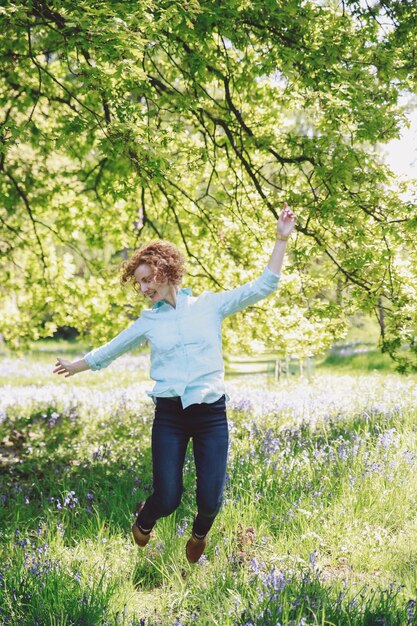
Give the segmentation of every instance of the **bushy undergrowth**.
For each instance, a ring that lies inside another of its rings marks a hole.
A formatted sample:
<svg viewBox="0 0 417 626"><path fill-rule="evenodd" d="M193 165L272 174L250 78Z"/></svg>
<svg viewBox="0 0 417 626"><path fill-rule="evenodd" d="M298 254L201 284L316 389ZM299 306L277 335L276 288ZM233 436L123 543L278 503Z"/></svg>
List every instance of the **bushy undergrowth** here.
<svg viewBox="0 0 417 626"><path fill-rule="evenodd" d="M160 520L146 549L137 549L129 535L136 503L151 493L150 434L154 407L145 394L146 383L111 386L111 369L100 374L91 388L88 375L41 384L3 386L0 404L0 521L1 527L0 624L52 626L123 624L135 626L201 625L237 626L338 624L342 625L417 624L415 605L417 581L417 502L415 410L416 380L392 375L371 374L364 376L317 375L313 381L299 380L264 384L263 379L230 384L228 410L231 441L223 507L212 529L206 553L194 567L187 563L184 550L195 511L195 469L190 444L184 470L184 496L175 514Z"/></svg>

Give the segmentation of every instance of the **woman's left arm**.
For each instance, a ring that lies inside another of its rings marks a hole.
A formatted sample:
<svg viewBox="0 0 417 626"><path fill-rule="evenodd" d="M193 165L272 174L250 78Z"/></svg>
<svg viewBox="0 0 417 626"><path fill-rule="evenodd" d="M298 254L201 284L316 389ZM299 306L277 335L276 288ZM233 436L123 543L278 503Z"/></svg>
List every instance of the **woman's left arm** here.
<svg viewBox="0 0 417 626"><path fill-rule="evenodd" d="M274 273L279 275L281 271L283 260L285 254L287 241L291 233L295 226L296 217L286 202L279 217L277 225L277 231L275 244L267 267Z"/></svg>
<svg viewBox="0 0 417 626"><path fill-rule="evenodd" d="M255 280L250 281L234 289L216 293L210 292L210 297L213 304L219 312L222 318L230 315L269 296L277 289L280 277L280 272L285 251L286 245L286 240L289 236L295 225L295 216L286 203L285 203L277 224L277 239L267 267L264 270L261 276ZM281 240L284 236L285 240Z"/></svg>

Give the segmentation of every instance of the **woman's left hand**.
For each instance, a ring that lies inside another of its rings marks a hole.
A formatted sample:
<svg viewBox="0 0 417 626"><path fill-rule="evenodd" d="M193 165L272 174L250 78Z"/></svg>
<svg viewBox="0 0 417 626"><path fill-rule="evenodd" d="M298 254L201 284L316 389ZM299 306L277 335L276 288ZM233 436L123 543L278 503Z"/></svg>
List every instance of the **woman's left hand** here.
<svg viewBox="0 0 417 626"><path fill-rule="evenodd" d="M297 218L286 202L285 202L277 223L277 234L284 237L288 237L291 233L295 226L295 222Z"/></svg>

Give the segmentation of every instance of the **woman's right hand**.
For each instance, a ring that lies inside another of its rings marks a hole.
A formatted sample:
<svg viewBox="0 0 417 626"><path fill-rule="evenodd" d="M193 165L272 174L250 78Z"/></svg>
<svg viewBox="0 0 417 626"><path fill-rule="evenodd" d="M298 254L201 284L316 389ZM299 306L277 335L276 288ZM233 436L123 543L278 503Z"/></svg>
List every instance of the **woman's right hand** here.
<svg viewBox="0 0 417 626"><path fill-rule="evenodd" d="M77 366L77 362L73 362L57 357L57 362L53 373L61 374L65 374L65 378L73 375L80 371Z"/></svg>

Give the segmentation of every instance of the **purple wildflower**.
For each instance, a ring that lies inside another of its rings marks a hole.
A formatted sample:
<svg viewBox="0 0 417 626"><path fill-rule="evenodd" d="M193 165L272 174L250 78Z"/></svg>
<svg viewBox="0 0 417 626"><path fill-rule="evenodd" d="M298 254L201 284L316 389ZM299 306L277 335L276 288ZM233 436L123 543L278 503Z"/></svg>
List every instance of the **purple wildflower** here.
<svg viewBox="0 0 417 626"><path fill-rule="evenodd" d="M282 571L278 571L274 566L269 574L265 575L264 581L267 586L271 588L275 591L282 591L285 587L287 582L284 575Z"/></svg>
<svg viewBox="0 0 417 626"><path fill-rule="evenodd" d="M317 554L315 549L309 556L309 563L310 569L314 571L316 569L317 565Z"/></svg>
<svg viewBox="0 0 417 626"><path fill-rule="evenodd" d="M51 427L57 424L59 418L59 414L55 411L53 411L50 416L48 422L47 422L49 427Z"/></svg>
<svg viewBox="0 0 417 626"><path fill-rule="evenodd" d="M416 606L416 601L412 599L408 601L407 606L407 614L408 616L407 625L410 625L414 623L415 612Z"/></svg>
<svg viewBox="0 0 417 626"><path fill-rule="evenodd" d="M78 498L75 496L75 492L74 491L70 491L65 498L63 502L63 507L66 508L73 509L77 506L78 502Z"/></svg>
<svg viewBox="0 0 417 626"><path fill-rule="evenodd" d="M188 522L184 519L181 525L177 525L177 534L178 536L182 536L187 528L188 526Z"/></svg>

